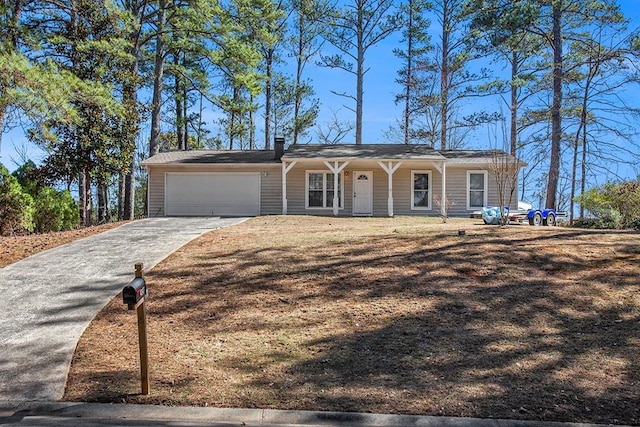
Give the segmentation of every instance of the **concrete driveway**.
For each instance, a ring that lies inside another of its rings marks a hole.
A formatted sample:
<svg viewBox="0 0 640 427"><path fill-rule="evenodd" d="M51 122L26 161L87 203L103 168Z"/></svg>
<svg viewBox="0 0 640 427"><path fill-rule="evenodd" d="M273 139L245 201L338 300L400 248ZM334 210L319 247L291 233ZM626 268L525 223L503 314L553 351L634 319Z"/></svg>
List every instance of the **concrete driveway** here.
<svg viewBox="0 0 640 427"><path fill-rule="evenodd" d="M62 397L67 373L76 344L84 330L99 310L133 278L135 263L142 262L146 272L181 246L208 231L242 222L244 218L156 218L133 221L115 229L37 254L0 270L0 401L57 400Z"/></svg>

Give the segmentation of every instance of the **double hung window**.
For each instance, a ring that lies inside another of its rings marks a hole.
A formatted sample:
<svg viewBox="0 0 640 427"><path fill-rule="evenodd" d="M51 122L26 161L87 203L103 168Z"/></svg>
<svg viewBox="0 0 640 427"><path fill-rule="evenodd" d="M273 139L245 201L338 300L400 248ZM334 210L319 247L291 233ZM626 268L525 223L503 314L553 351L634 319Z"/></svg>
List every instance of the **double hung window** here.
<svg viewBox="0 0 640 427"><path fill-rule="evenodd" d="M487 171L468 171L467 176L467 190L468 210L485 207L487 204L487 196L488 176Z"/></svg>
<svg viewBox="0 0 640 427"><path fill-rule="evenodd" d="M338 174L338 188L334 189L334 174L330 172L318 171L307 171L307 208L332 208L335 195L337 190L338 203L338 207L342 209L343 203L342 197L343 189L343 181L342 174Z"/></svg>
<svg viewBox="0 0 640 427"><path fill-rule="evenodd" d="M419 210L427 210L431 209L431 171L412 171L412 209Z"/></svg>

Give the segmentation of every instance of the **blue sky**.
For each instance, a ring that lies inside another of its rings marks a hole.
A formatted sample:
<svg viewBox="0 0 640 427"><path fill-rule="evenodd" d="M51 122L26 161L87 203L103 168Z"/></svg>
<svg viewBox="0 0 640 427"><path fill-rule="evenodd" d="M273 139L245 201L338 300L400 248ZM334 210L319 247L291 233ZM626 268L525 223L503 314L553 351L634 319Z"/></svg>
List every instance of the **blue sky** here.
<svg viewBox="0 0 640 427"><path fill-rule="evenodd" d="M385 40L380 44L371 49L367 57L367 66L371 68L365 78L363 137L364 143L388 142L383 133L391 126L395 126L397 118L401 117L401 108L394 103L395 94L402 88L395 82L399 62L392 52L394 48L399 47L400 35L398 34ZM333 95L330 90L352 92L356 82L353 76L342 71L310 66L308 78L312 79L317 95L321 101L321 114L317 124L327 122L331 117L333 109L345 120L355 121L354 114L342 105L354 106L353 101ZM26 152L27 156L37 162L43 155L41 150L28 144L20 127L4 134L0 151L0 162L11 170L15 169L16 163L21 163L21 155ZM632 26L640 26L640 0L618 0L626 16L632 19ZM467 145L467 148L491 148L486 138L487 129L479 129ZM467 106L470 110L476 110L485 105L496 110L499 106L499 101L478 100ZM205 112L210 119L217 116L209 105ZM141 138L148 138L148 125L143 129ZM344 143L353 143L353 134L343 140ZM262 134L258 129L258 140ZM633 177L635 172L627 171ZM636 92L640 96L640 89Z"/></svg>

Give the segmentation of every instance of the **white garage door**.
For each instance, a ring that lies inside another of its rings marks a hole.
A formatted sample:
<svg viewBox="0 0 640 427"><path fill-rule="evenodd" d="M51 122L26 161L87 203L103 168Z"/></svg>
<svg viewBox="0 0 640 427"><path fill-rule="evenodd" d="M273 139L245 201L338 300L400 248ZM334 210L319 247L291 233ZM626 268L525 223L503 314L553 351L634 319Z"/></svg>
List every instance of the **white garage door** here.
<svg viewBox="0 0 640 427"><path fill-rule="evenodd" d="M260 173L167 173L166 177L165 198L165 211L167 216L255 216L260 214Z"/></svg>

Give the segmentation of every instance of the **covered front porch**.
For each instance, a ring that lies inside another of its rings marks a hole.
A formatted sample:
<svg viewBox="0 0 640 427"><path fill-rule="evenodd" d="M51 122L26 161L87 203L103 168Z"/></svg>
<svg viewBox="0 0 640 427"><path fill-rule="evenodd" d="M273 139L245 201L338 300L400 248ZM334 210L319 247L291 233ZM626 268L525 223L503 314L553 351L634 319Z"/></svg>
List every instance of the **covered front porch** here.
<svg viewBox="0 0 640 427"><path fill-rule="evenodd" d="M446 200L447 165L446 160L440 157L432 160L403 160L387 159L381 160L357 159L282 159L282 214L295 213L330 214L336 216L392 216L396 214L409 215L446 215L446 204L435 201Z"/></svg>

